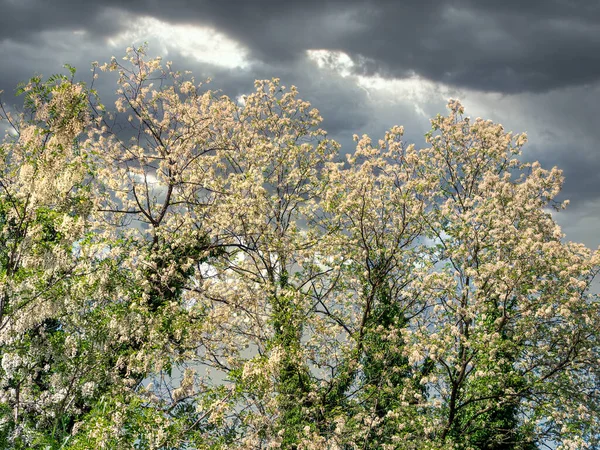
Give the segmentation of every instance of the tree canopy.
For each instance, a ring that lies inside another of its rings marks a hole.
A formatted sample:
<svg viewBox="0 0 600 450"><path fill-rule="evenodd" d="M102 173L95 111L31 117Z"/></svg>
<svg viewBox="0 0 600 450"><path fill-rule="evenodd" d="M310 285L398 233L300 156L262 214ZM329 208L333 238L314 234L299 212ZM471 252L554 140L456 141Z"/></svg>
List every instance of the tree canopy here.
<svg viewBox="0 0 600 450"><path fill-rule="evenodd" d="M104 107L92 83L76 82L75 74L33 78L18 89L24 101L20 113L2 103L1 123L8 130L0 146L0 447L20 449L487 449L600 449L600 310L591 285L600 267L599 253L567 240L551 214L567 205L556 201L563 181L559 168L545 169L520 155L527 138L486 120L468 118L458 100L448 102L448 115L433 117L423 150L403 141L403 127L392 127L379 141L355 135L356 149L342 151L321 127L320 113L277 79L256 81L254 92L236 101L211 90L139 49L128 49L124 61L93 65L93 78L117 76L115 108Z"/></svg>

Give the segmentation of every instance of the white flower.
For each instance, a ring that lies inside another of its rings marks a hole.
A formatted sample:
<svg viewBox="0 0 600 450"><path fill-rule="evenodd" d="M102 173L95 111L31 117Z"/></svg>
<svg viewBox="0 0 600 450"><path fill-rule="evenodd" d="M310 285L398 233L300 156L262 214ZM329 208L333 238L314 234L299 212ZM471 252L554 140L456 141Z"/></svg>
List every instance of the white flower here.
<svg viewBox="0 0 600 450"><path fill-rule="evenodd" d="M22 364L22 359L19 354L9 353L5 353L2 358L2 368L6 374L6 375L10 379Z"/></svg>
<svg viewBox="0 0 600 450"><path fill-rule="evenodd" d="M81 392L82 396L88 398L93 396L94 391L96 387L96 383L92 381L87 381L89 382L84 383L81 388Z"/></svg>

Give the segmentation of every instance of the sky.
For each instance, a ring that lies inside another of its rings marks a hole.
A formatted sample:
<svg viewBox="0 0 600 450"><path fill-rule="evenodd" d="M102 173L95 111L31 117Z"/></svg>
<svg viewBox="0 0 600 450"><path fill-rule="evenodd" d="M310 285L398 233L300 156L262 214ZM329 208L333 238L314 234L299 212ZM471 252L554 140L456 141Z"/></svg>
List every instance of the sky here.
<svg viewBox="0 0 600 450"><path fill-rule="evenodd" d="M423 134L430 129L429 119L439 113L445 114L447 99L456 98L464 104L467 116L490 119L503 124L508 131L527 132L529 139L523 158L530 161L539 160L546 169L556 165L564 171L565 183L561 198L572 201L566 212L554 214L569 239L597 248L600 242L600 2L593 0L384 0L370 1L347 0L172 0L168 1L148 0L0 0L0 89L7 104L19 102L13 95L16 85L35 74L52 75L66 63L77 67L82 80L89 78L91 61L105 62L123 56L126 48L148 42L150 54L172 61L175 69L192 71L198 80L211 77L210 89L218 89L233 98L252 91L254 79L280 78L285 86L296 85L302 98L311 102L324 116L323 128L348 151L353 149L352 135L366 133L376 140L393 125L404 125L406 141L424 147ZM101 93L108 85L99 85Z"/></svg>

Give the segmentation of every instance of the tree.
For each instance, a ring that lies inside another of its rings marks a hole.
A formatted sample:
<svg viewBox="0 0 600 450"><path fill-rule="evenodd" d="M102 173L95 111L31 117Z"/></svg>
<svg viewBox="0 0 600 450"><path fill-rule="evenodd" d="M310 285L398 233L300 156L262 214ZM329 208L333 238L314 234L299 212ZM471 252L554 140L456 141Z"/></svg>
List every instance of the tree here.
<svg viewBox="0 0 600 450"><path fill-rule="evenodd" d="M590 319L596 315L597 301L587 290L597 271L598 257L580 245L562 242L563 235L547 210L560 190L562 178L559 169L543 170L538 163L528 164L516 159L526 138L522 135L514 137L500 126L480 119L473 122L462 116L462 105L452 101L449 116L433 119L433 131L427 136L432 148L422 152L422 159L431 183L428 194L433 200L430 213L425 218L439 268L422 289L431 294L431 312L413 336L421 349L438 363L433 385L442 398L441 409L443 416L441 437L481 448L528 448L547 441L569 442L572 438L578 447L595 442L595 430L578 421L583 416L597 421L596 382L589 363L597 357L595 326Z"/></svg>
<svg viewBox="0 0 600 450"><path fill-rule="evenodd" d="M395 126L375 145L368 136L356 137L357 147L342 160L338 144L326 136L319 113L276 79L256 82L255 91L237 103L202 86L141 49L128 49L125 64L113 60L99 69L118 73L115 112L106 111L94 89L69 77L35 78L22 87L25 112L15 118L4 106L2 118L13 130L2 143L0 210L0 355L1 440L6 448L96 448L485 449L598 448L598 301L589 289L599 267L598 253L565 241L549 210L562 185L561 171L525 162L520 155L526 137L505 132L501 126L479 119L471 122L458 101L449 102L449 116L436 116L426 137L429 147L419 150L402 142L403 129Z"/></svg>
<svg viewBox="0 0 600 450"><path fill-rule="evenodd" d="M0 148L0 345L2 357L2 427L0 439L5 448L21 448L57 446L72 432L75 422L91 408L110 382L110 367L105 358L114 351L102 322L107 311L94 290L106 285L96 278L107 271L95 265L94 256L81 245L85 239L91 210L88 160L77 139L89 122L86 93L82 85L65 76L56 76L44 82L38 76L19 89L25 99L25 111L17 116L2 107L2 119L12 126Z"/></svg>

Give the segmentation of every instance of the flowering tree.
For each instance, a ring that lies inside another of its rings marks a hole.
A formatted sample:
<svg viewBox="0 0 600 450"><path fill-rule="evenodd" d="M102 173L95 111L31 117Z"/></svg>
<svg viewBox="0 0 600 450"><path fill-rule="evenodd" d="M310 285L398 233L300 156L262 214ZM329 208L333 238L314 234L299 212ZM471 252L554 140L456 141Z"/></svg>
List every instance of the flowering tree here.
<svg viewBox="0 0 600 450"><path fill-rule="evenodd" d="M81 84L75 83L69 78L60 75L45 82L36 77L19 89L25 97L25 111L17 116L2 108L2 119L11 126L0 148L0 281L0 343L2 354L2 429L0 437L4 447L26 448L59 445L74 429L76 418L86 414L111 383L112 356L114 349L104 323L111 308L97 289L111 290L111 283L104 278L108 269L97 265L94 254L84 246L92 205L89 188L90 168L87 156L79 144L78 137L89 123L86 92Z"/></svg>
<svg viewBox="0 0 600 450"><path fill-rule="evenodd" d="M70 77L35 78L22 87L26 112L16 116L3 108L2 121L11 128L0 148L0 409L0 438L6 448L111 448L482 449L597 448L600 412L598 398L598 301L589 290L599 266L598 253L565 241L550 212L562 183L559 169L545 170L518 158L526 139L488 121L467 119L459 102L449 102L450 115L433 118L427 148L418 150L402 141L403 129L395 126L377 143L358 135L356 150L341 159L338 146L320 127L320 114L275 80L255 82L255 91L237 102L208 90L140 49L129 49L124 64L114 61L92 70L117 72L116 110L107 112L94 91Z"/></svg>
<svg viewBox="0 0 600 450"><path fill-rule="evenodd" d="M419 358L426 354L437 363L427 381L439 397L439 438L463 443L478 448L532 448L552 441L579 449L596 442L597 398L597 374L590 363L597 359L596 328L592 318L597 314L597 301L587 290L597 271L598 257L581 245L562 242L563 235L546 208L567 206L552 202L561 188L562 178L559 169L543 170L538 163L522 163L517 158L525 141L524 134L514 137L500 126L480 119L473 122L462 116L462 106L457 102L450 102L450 116L433 119L433 131L426 136L432 147L420 153L430 184L426 192L432 203L429 213L425 215L427 233L437 266L422 286L422 290L429 298L431 308L409 332Z"/></svg>

